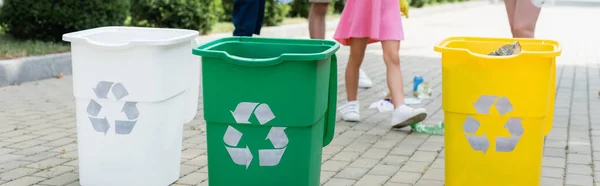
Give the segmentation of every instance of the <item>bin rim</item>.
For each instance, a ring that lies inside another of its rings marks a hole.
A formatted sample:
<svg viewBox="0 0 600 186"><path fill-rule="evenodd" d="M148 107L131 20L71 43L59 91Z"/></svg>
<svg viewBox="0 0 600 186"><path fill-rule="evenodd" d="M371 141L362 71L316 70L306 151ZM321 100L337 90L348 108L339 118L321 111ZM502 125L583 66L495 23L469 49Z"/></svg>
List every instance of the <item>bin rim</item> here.
<svg viewBox="0 0 600 186"><path fill-rule="evenodd" d="M450 37L440 42L434 46L434 51L443 53L448 52L463 52L481 58L498 58L502 59L516 58L522 56L532 56L530 55L541 57L556 57L561 55L562 51L562 47L557 41L553 40L542 39L520 38L500 38L478 37L459 36L455 37ZM545 44L552 45L555 49L552 51L523 51L517 55L503 56L493 56L482 54L476 53L464 48L450 48L446 46L451 43L457 41L480 41L510 43L518 41L521 43L530 43Z"/></svg>
<svg viewBox="0 0 600 186"><path fill-rule="evenodd" d="M315 39L300 39L278 38L265 38L257 37L235 36L233 37L229 37L218 39L192 49L192 53L199 56L221 58L230 63L243 66L254 66L258 67L263 66L269 66L276 65L284 61L304 61L323 60L328 58L335 54L340 48L340 44L334 41ZM268 58L249 58L232 55L225 51L210 50L221 45L235 42L248 42L253 43L258 42L262 42L274 44L280 43L281 44L296 44L301 45L324 46L328 46L329 49L316 53L283 53L276 57Z"/></svg>
<svg viewBox="0 0 600 186"><path fill-rule="evenodd" d="M185 29L165 28L136 27L132 26L107 26L105 27L101 27L84 30L63 34L62 39L65 41L73 43L83 43L88 44L94 47L107 50L124 50L136 46L164 46L177 44L185 42L191 42L194 38L199 37L199 31ZM138 31L170 31L179 32L179 35L167 38L157 39L132 39L128 41L117 43L107 43L95 41L89 38L88 36L105 32L116 32L121 30Z"/></svg>

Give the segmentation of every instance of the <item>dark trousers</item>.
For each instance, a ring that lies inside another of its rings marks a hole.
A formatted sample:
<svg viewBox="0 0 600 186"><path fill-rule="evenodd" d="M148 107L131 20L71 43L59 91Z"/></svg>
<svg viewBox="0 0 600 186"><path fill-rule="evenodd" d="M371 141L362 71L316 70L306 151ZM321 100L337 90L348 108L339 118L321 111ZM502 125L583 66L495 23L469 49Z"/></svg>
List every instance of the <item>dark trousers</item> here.
<svg viewBox="0 0 600 186"><path fill-rule="evenodd" d="M259 35L263 24L265 5L265 0L234 0L232 20L235 27L233 34L235 36L251 36L254 34Z"/></svg>

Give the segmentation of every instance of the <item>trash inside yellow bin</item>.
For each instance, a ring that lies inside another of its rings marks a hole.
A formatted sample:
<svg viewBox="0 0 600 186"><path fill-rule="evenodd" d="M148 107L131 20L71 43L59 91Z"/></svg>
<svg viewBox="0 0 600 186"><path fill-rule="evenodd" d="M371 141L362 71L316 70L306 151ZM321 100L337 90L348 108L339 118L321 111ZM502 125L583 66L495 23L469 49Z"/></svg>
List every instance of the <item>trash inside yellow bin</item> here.
<svg viewBox="0 0 600 186"><path fill-rule="evenodd" d="M531 186L540 184L544 136L550 131L552 119L555 88L556 57L560 55L562 49L557 42L549 40L460 37L451 37L435 46L435 50L442 53L442 85L443 107L445 114L445 138L446 186ZM519 41L522 51L518 54L510 56L491 56L487 55L501 46Z"/></svg>

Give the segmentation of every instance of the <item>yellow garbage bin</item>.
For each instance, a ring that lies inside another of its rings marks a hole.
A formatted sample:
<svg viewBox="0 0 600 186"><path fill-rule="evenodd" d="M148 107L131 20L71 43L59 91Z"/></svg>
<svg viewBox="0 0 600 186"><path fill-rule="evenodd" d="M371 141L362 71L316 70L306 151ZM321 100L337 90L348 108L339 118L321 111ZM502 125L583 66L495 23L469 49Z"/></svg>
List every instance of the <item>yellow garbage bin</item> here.
<svg viewBox="0 0 600 186"><path fill-rule="evenodd" d="M540 185L544 138L551 129L556 85L556 57L560 55L562 50L558 42L549 40L464 37L451 37L434 46L434 50L442 53L442 88L443 108L445 116L445 186L536 186ZM488 56L487 54L506 44L511 44L519 40L523 52L512 56Z"/></svg>

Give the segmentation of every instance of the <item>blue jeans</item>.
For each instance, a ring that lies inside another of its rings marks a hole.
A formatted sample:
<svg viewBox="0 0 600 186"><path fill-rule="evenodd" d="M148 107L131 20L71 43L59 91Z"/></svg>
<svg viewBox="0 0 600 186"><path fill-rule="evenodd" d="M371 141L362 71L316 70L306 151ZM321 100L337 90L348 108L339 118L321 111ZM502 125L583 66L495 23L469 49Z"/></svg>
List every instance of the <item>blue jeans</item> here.
<svg viewBox="0 0 600 186"><path fill-rule="evenodd" d="M235 36L251 36L254 34L259 35L263 24L265 7L265 0L234 0L232 20L235 27L233 34Z"/></svg>

